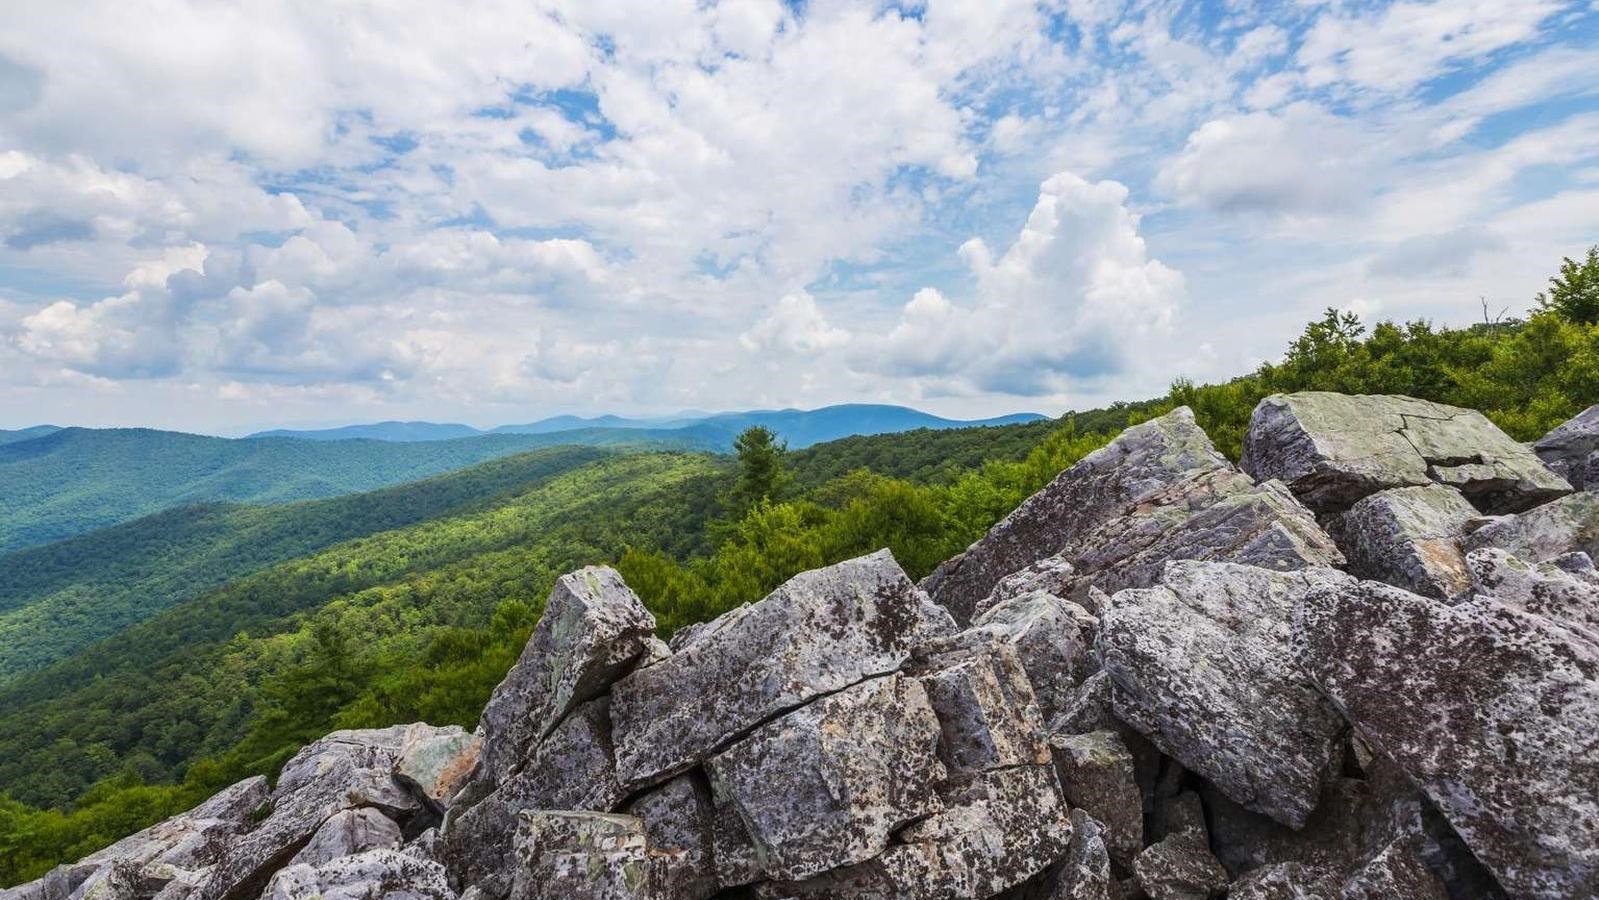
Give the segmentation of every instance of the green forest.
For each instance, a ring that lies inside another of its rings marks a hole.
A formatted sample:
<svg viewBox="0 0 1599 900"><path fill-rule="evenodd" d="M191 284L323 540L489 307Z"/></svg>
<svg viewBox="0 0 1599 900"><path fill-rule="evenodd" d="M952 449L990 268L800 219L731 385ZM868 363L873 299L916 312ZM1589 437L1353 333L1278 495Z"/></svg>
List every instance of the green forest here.
<svg viewBox="0 0 1599 900"><path fill-rule="evenodd" d="M1599 256L1566 261L1524 318L1449 329L1424 322L1368 324L1331 309L1291 343L1281 360L1222 384L1175 383L1165 398L1066 415L1053 422L848 439L790 453L772 433L756 427L740 436L735 458L685 453L633 453L572 462L490 496L473 493L419 521L381 524L354 537L328 531L328 543L287 559L257 557L243 576L201 565L197 571L226 581L187 597L169 590L165 610L0 687L0 885L24 881L189 805L239 777L271 772L301 745L335 728L379 726L414 720L472 725L489 693L521 650L554 577L583 563L614 563L657 616L663 634L759 598L791 575L887 545L913 577L923 576L1064 469L1133 423L1188 404L1222 450L1236 459L1252 407L1270 393L1308 389L1405 394L1481 410L1518 440L1534 439L1599 398ZM40 561L28 596L42 596L65 578ZM117 559L116 537L100 537L107 560ZM138 575L158 587L161 563ZM113 608L137 602L130 592L107 602ZM298 514L282 506L258 515Z"/></svg>

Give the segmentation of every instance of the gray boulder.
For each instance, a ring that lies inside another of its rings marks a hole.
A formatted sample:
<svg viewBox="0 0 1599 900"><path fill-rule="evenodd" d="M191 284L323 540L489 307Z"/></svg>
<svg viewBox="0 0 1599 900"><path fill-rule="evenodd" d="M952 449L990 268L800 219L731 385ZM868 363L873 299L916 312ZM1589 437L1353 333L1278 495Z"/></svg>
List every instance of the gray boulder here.
<svg viewBox="0 0 1599 900"><path fill-rule="evenodd" d="M935 601L947 607L959 622L970 622L978 606L1005 578L1058 553L1062 548L1165 487L1213 471L1232 468L1197 425L1190 410L1185 407L1126 430L1115 440L1070 467L994 526L962 554L940 566L923 584Z"/></svg>
<svg viewBox="0 0 1599 900"><path fill-rule="evenodd" d="M1245 436L1242 469L1257 479L1281 479L1308 507L1320 513L1342 512L1364 497L1388 488L1442 484L1458 488L1479 509L1492 513L1521 511L1571 491L1568 483L1546 467L1531 450L1510 438L1478 412L1397 395L1354 396L1327 392L1302 392L1269 396L1257 405Z"/></svg>
<svg viewBox="0 0 1599 900"><path fill-rule="evenodd" d="M1449 599L1469 587L1470 580L1461 543L1468 523L1480 514L1456 489L1441 484L1389 489L1373 494L1355 503L1341 518L1338 532L1341 546L1349 562L1349 571L1355 576L1382 581L1432 598Z"/></svg>
<svg viewBox="0 0 1599 900"><path fill-rule="evenodd" d="M1145 849L1134 862L1133 869L1137 884L1152 900L1203 900L1221 895L1230 886L1227 873L1213 855L1202 837L1188 831L1170 836Z"/></svg>
<svg viewBox="0 0 1599 900"><path fill-rule="evenodd" d="M642 822L650 849L675 855L674 864L666 868L663 892L673 900L702 900L731 885L722 885L717 878L713 829L715 812L708 785L697 772L676 777L631 802L625 811Z"/></svg>
<svg viewBox="0 0 1599 900"><path fill-rule="evenodd" d="M1071 812L1072 834L1064 857L1015 896L1012 900L1121 900L1120 887L1113 875L1104 837L1104 826L1084 810L1074 808Z"/></svg>
<svg viewBox="0 0 1599 900"><path fill-rule="evenodd" d="M1471 591L1477 595L1492 597L1496 601L1567 625L1599 647L1599 574L1585 554L1580 557L1586 565L1564 567L1557 563L1529 563L1500 549L1481 549L1468 554L1467 564L1471 574Z"/></svg>
<svg viewBox="0 0 1599 900"><path fill-rule="evenodd" d="M1037 561L1020 570L1001 578L988 595L978 602L972 610L973 621L983 616L986 611L997 605L1021 596L1041 592L1064 598L1071 593L1079 581L1075 568L1063 557L1055 555Z"/></svg>
<svg viewBox="0 0 1599 900"><path fill-rule="evenodd" d="M1144 846L1143 798L1135 778L1133 757L1120 737L1114 731L1099 731L1078 735L1054 734L1049 739L1064 796L1075 809L1081 809L1102 823L1104 844L1111 858L1128 867Z"/></svg>
<svg viewBox="0 0 1599 900"><path fill-rule="evenodd" d="M511 900L669 900L663 886L665 869L671 856L651 852L643 823L635 817L591 812L548 811L526 811L522 813L514 838L517 863L512 881Z"/></svg>
<svg viewBox="0 0 1599 900"><path fill-rule="evenodd" d="M294 864L276 873L261 894L261 900L455 900L455 893L450 889L444 868L436 862L424 860L392 849L375 849L354 855L333 859L318 865Z"/></svg>
<svg viewBox="0 0 1599 900"><path fill-rule="evenodd" d="M915 587L886 550L823 569L797 575L764 600L723 615L668 659L637 671L614 686L612 707L619 779L631 791L687 770L721 747L769 719L810 700L868 678L897 670L917 647L932 638L954 632L950 617Z"/></svg>
<svg viewBox="0 0 1599 900"><path fill-rule="evenodd" d="M1299 663L1377 752L1394 762L1427 794L1473 852L1513 896L1570 898L1599 890L1599 648L1565 625L1483 597L1450 607L1389 586L1364 582L1315 591L1301 603L1297 634Z"/></svg>
<svg viewBox="0 0 1599 900"><path fill-rule="evenodd" d="M1410 900L1447 900L1447 895L1442 884L1426 867L1417 855L1417 849L1413 841L1395 841L1352 876L1344 885L1340 894L1341 900L1389 900L1393 898L1406 898Z"/></svg>
<svg viewBox="0 0 1599 900"><path fill-rule="evenodd" d="M1044 591L1035 591L1007 598L989 607L975 618L970 630L1014 646L1021 665L1032 687L1041 718L1050 722L1071 700L1075 689L1099 664L1091 651L1098 620L1076 604Z"/></svg>
<svg viewBox="0 0 1599 900"><path fill-rule="evenodd" d="M764 725L706 763L716 798L734 806L749 832L766 877L776 880L799 880L874 857L886 847L892 834L909 822L936 812L940 805L933 786L946 775L937 755L941 728L920 681L893 675L870 680L823 698Z"/></svg>
<svg viewBox="0 0 1599 900"><path fill-rule="evenodd" d="M1337 880L1331 873L1295 862L1273 864L1255 869L1233 883L1227 894L1228 900L1332 900L1339 891Z"/></svg>
<svg viewBox="0 0 1599 900"><path fill-rule="evenodd" d="M1355 585L1351 577L1327 568L1284 573L1232 564L1183 562L1169 564L1160 587L1120 591L1103 618L1099 645L1117 716L1143 733L1165 753L1206 778L1239 803L1295 827L1302 825L1315 805L1344 728L1344 720L1292 663L1293 613L1306 595L1322 587Z"/></svg>
<svg viewBox="0 0 1599 900"><path fill-rule="evenodd" d="M403 835L398 825L375 809L362 808L341 811L324 822L313 835L309 842L291 859L290 865L304 865L315 867L339 858L376 849L395 849L403 843Z"/></svg>
<svg viewBox="0 0 1599 900"><path fill-rule="evenodd" d="M1472 531L1463 544L1468 551L1492 547L1502 549L1531 562L1547 562L1573 552L1581 552L1599 560L1599 493L1583 492L1569 495L1518 514L1493 519Z"/></svg>
<svg viewBox="0 0 1599 900"><path fill-rule="evenodd" d="M1047 730L1052 734L1081 734L1102 730L1118 730L1121 723L1114 716L1112 686L1109 676L1101 669L1076 686L1067 697L1060 710L1049 722Z"/></svg>
<svg viewBox="0 0 1599 900"><path fill-rule="evenodd" d="M1589 470L1599 451L1599 404L1595 404L1554 429L1534 444L1534 451L1550 468L1567 479L1575 488L1591 490L1599 489L1599 485L1588 480Z"/></svg>
<svg viewBox="0 0 1599 900"><path fill-rule="evenodd" d="M527 759L534 745L551 732L572 709L602 693L648 651L656 621L613 568L586 567L558 579L547 601L544 613L517 663L493 693L483 713L479 731L484 735L479 775L491 786L499 783Z"/></svg>
<svg viewBox="0 0 1599 900"><path fill-rule="evenodd" d="M1050 752L1032 688L1014 647L980 632L968 632L956 637L938 640L919 652L904 672L919 679L940 725L939 757L949 775L960 776L1000 767L1049 764Z"/></svg>

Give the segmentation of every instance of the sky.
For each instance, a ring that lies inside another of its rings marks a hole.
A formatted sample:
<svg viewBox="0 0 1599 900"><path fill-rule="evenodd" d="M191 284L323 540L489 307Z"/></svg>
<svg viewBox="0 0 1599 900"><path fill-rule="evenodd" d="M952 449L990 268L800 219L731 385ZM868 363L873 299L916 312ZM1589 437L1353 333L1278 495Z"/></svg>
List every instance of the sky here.
<svg viewBox="0 0 1599 900"><path fill-rule="evenodd" d="M1459 324L1527 308L1561 259L1599 241L1599 0L1408 1L906 0L897 3L755 0L383 0L11 0L0 6L0 429L40 423L162 427L231 435L263 427L421 418L492 426L560 413L658 413L890 401L963 418L1025 410L1050 414L1163 394L1175 377L1222 381L1272 358L1329 305L1380 318Z"/></svg>

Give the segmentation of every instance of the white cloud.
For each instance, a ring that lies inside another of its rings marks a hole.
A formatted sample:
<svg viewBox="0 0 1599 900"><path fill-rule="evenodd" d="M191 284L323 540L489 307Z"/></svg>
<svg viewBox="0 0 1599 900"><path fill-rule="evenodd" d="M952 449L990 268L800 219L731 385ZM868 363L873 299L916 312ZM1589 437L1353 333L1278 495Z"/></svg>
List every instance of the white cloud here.
<svg viewBox="0 0 1599 900"><path fill-rule="evenodd" d="M830 326L818 308L814 297L805 291L794 291L782 296L770 312L740 337L740 343L747 349L754 352L809 353L826 350L844 344L848 339L848 333Z"/></svg>

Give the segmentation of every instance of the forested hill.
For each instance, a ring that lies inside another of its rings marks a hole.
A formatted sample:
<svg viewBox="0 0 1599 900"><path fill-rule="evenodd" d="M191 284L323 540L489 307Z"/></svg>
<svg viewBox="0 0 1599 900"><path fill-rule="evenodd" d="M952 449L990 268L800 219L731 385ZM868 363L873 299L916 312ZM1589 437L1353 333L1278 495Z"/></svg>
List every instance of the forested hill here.
<svg viewBox="0 0 1599 900"><path fill-rule="evenodd" d="M181 507L67 540L0 556L0 645L9 649L0 657L0 682L75 652L87 644L157 614L174 604L273 563L314 552L335 543L405 526L493 500L509 491L522 491L556 475L605 456L610 451L586 447L561 447L521 454L475 465L463 470L373 492L273 506L254 506L213 503Z"/></svg>
<svg viewBox="0 0 1599 900"><path fill-rule="evenodd" d="M2 445L31 440L48 435L60 430L58 426L46 425L40 425L16 430L0 430L0 445Z"/></svg>

